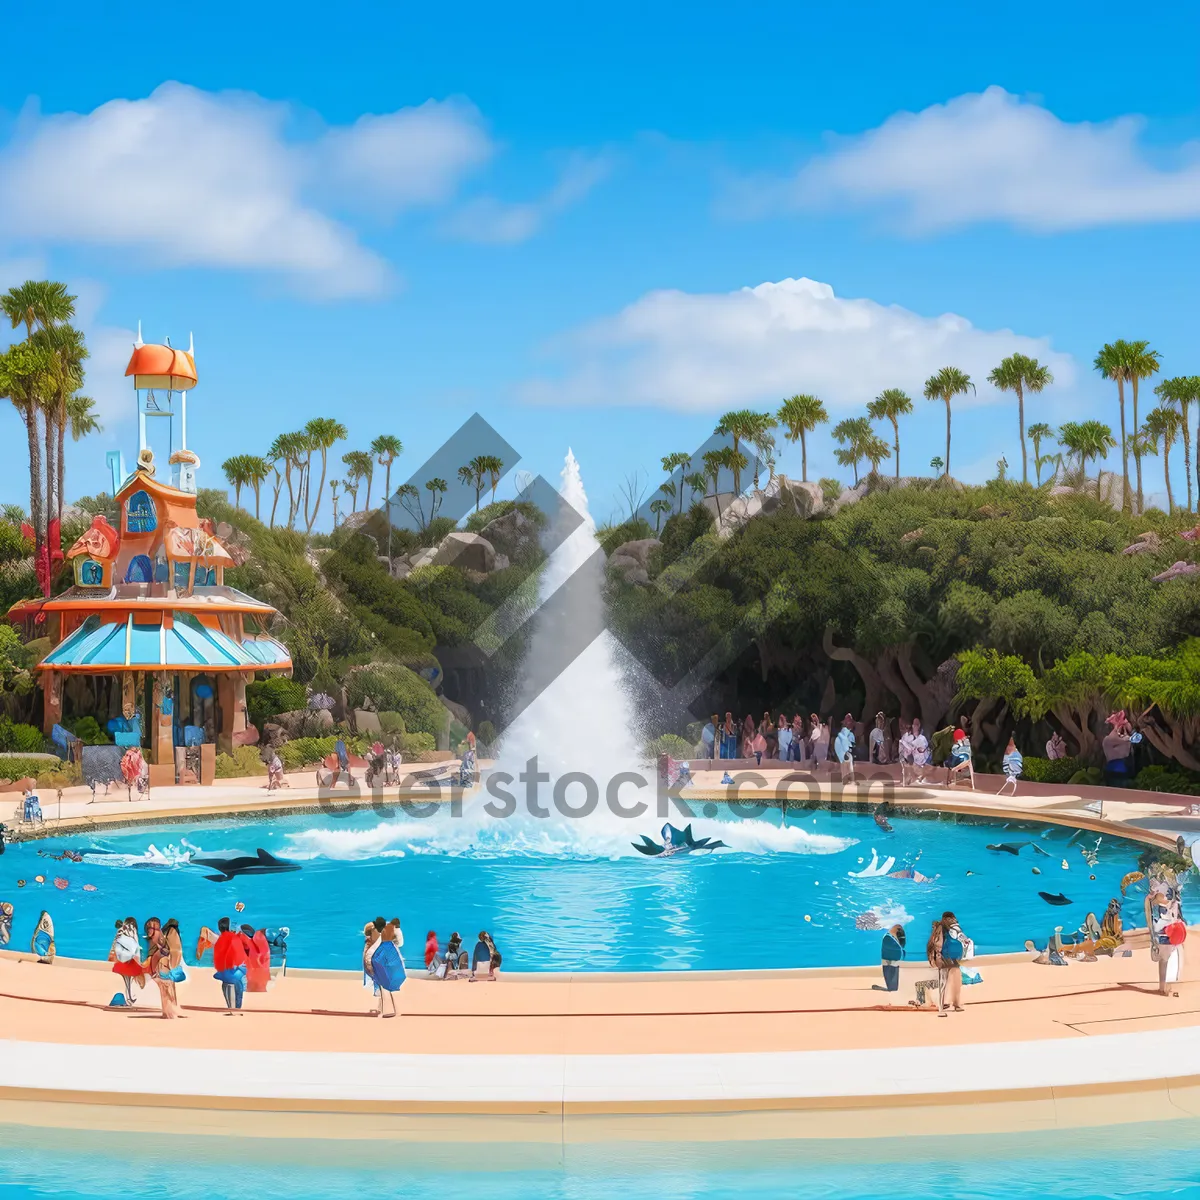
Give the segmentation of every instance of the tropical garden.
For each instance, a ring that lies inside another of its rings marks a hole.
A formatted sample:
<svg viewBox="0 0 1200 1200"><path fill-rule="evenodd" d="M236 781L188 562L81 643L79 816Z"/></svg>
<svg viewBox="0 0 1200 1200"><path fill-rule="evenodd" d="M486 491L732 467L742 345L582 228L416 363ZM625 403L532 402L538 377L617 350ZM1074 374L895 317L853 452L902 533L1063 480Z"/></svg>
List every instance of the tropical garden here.
<svg viewBox="0 0 1200 1200"><path fill-rule="evenodd" d="M1200 777L1200 594L1193 554L1200 462L1193 463L1193 419L1200 418L1200 376L1164 376L1159 355L1144 341L1113 341L1097 352L1094 369L1113 386L1111 413L1052 426L1027 419L1026 405L1054 382L1047 367L1016 354L997 364L987 381L1008 395L1021 464L999 461L993 481L966 487L953 477L955 411L977 383L954 365L933 373L917 396L894 386L834 423L821 397L799 391L768 410L737 409L722 415L704 452L662 455L662 482L650 498L631 488L626 518L599 531L609 554L643 543L645 571L609 571L610 625L636 658L678 701L653 719L647 734L694 738L694 721L714 710L920 715L929 728L964 710L974 717L983 755L996 755L1010 731L1032 752L1057 728L1068 739L1074 771L1097 765L1104 715L1120 705L1139 714L1160 785L1188 791ZM226 581L275 605L295 666L294 680L252 684L251 716L259 725L313 698L371 699L417 752L428 749L446 720L436 689L449 701L455 738L472 725L487 742L504 723L524 648L524 624L488 649L485 683L466 708L441 660L465 660L501 606L525 598L544 558L536 534L547 518L527 498L496 500L506 463L480 454L456 470L474 505L461 522L443 513L448 479L396 481L404 445L386 432L355 448L340 420L316 416L258 453L232 453L221 465L230 491L200 490L198 511L231 530L247 552ZM104 493L65 503L64 444L99 430L85 387L87 342L73 324L75 300L61 283L30 281L0 296L14 338L0 357L0 397L10 400L28 448L29 490L0 511L0 599L5 605L67 585L60 547L114 502ZM40 744L39 721L31 668L47 647L0 629L0 753ZM945 440L929 464L913 470L904 427L920 403L945 413ZM747 498L781 495L776 459L781 441L795 445L809 504L746 506ZM496 540L497 559L482 570L441 554L448 538L461 532ZM809 449L829 437L843 477L809 481ZM1146 507L1161 469L1166 508ZM535 535L501 543L516 517ZM1121 472L1100 470L1115 451Z"/></svg>

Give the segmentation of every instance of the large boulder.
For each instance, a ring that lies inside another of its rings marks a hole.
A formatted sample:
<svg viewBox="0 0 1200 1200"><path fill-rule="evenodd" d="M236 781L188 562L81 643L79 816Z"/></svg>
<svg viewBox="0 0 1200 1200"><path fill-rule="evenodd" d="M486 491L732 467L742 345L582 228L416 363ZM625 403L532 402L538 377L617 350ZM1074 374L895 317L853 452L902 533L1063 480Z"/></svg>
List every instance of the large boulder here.
<svg viewBox="0 0 1200 1200"><path fill-rule="evenodd" d="M833 512L840 512L844 507L856 503L868 494L869 488L867 481L863 480L853 487L844 489L832 506Z"/></svg>
<svg viewBox="0 0 1200 1200"><path fill-rule="evenodd" d="M494 547L495 551L511 562L520 563L527 560L536 553L540 546L540 539L537 525L518 509L515 508L488 523L481 531L482 536Z"/></svg>
<svg viewBox="0 0 1200 1200"><path fill-rule="evenodd" d="M433 565L449 565L476 572L488 573L494 570L496 554L494 546L489 540L478 534L462 531L454 531L446 535L437 548L433 561Z"/></svg>
<svg viewBox="0 0 1200 1200"><path fill-rule="evenodd" d="M633 540L623 543L616 548L608 560L608 567L621 574L625 582L644 586L649 583L648 569L651 553L663 544L655 538Z"/></svg>
<svg viewBox="0 0 1200 1200"><path fill-rule="evenodd" d="M777 476L778 490L778 506L782 511L789 512L806 519L818 515L825 510L824 496L819 484L808 481L799 481Z"/></svg>
<svg viewBox="0 0 1200 1200"><path fill-rule="evenodd" d="M764 511L764 497L762 492L755 492L750 495L736 497L725 506L718 521L717 532L719 538L726 539L752 519Z"/></svg>

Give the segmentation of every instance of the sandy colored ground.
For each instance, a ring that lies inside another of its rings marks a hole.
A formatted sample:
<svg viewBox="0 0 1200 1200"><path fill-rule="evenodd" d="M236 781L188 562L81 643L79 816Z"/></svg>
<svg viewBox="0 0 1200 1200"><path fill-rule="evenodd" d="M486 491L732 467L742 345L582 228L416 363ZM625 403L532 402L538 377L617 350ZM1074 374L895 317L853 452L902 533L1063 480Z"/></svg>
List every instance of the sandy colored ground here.
<svg viewBox="0 0 1200 1200"><path fill-rule="evenodd" d="M0 1071L0 1121L99 1127L182 1128L275 1136L364 1136L365 1127L391 1137L508 1137L506 1119L533 1123L510 1127L517 1138L844 1136L856 1127L837 1114L848 1106L894 1132L1061 1127L1200 1112L1200 983L1181 982L1175 996L1160 996L1143 934L1126 942L1132 955L1057 968L1032 964L1029 954L976 959L984 982L964 989L965 1011L944 1018L906 1006L915 982L934 973L919 962L904 965L898 994L877 992L878 968L719 973L502 977L498 982L439 982L412 976L399 995L400 1019L379 1021L356 973L293 970L266 994L247 994L243 1016L226 1016L211 968L195 968L179 990L186 1018L161 1020L155 985L149 983L132 1011L106 1007L120 983L107 964L61 960L47 967L22 954L0 953L0 1021L12 1055L35 1053L31 1082L12 1087ZM451 1089L435 1102L416 1092L392 1103L286 1100L250 1101L188 1095L186 1078L172 1077L180 1094L156 1099L120 1089L103 1067L95 1079L49 1070L43 1087L39 1045L49 1064L123 1048L134 1054L281 1052L299 1069L316 1053L371 1056L383 1078L414 1071ZM570 1086L571 1062L593 1064L610 1091L639 1081L627 1062L679 1063L672 1094L689 1097L688 1073L699 1055L709 1071L737 1071L738 1055L809 1054L828 1063L829 1053L895 1055L925 1048L931 1056L985 1055L970 1092L923 1097L919 1071L889 1100L854 1094L864 1068L824 1100L805 1099L761 1073L735 1096L698 1087L693 1100L594 1102ZM102 824L189 819L323 805L314 777L292 776L289 789L268 795L262 780L224 781L219 787L157 789L150 799L97 798L82 788L64 793L61 824L55 797L42 796L47 825L19 832L39 837ZM924 788L892 796L902 806L1061 822L1173 846L1176 830L1155 835L1127 821L1190 820L1178 802L1108 797L1101 815L1091 797L1065 792L998 798L991 792ZM449 1056L515 1074L502 1101L479 1100L466 1076L441 1077L435 1068ZM524 1062L567 1073L559 1099L517 1102ZM1093 1047L1123 1043L1129 1033L1127 1060L1110 1082L1096 1077ZM725 798L718 773L703 772L688 797ZM1159 1039L1157 1065L1141 1080L1139 1039ZM1048 1082L1024 1089L1013 1081L1044 1057ZM430 1126L440 1111L488 1125ZM373 798L339 788L335 802L370 804ZM1017 1058L987 1058L986 1051L1008 1044ZM1091 1082L1071 1083L1076 1064L1087 1064ZM1170 1041L1163 1066L1162 1036L1180 1038L1179 1056Z"/></svg>

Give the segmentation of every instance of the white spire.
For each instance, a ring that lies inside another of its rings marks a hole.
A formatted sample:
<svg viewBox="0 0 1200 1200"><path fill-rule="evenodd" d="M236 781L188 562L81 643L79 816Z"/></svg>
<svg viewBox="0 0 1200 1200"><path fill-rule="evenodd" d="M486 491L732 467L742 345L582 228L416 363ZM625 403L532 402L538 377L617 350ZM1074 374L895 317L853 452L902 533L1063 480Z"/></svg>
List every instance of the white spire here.
<svg viewBox="0 0 1200 1200"><path fill-rule="evenodd" d="M194 356L194 335L190 330L189 335L189 347L188 351L189 355Z"/></svg>
<svg viewBox="0 0 1200 1200"><path fill-rule="evenodd" d="M137 335L134 345L136 349L143 346L141 322L139 318L138 322Z"/></svg>

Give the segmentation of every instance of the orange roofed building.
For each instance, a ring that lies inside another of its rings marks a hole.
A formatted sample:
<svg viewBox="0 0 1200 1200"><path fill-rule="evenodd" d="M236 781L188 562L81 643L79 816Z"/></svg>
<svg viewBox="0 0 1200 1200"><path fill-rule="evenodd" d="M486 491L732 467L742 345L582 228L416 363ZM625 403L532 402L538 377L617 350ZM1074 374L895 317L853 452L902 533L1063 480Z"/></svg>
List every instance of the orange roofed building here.
<svg viewBox="0 0 1200 1200"><path fill-rule="evenodd" d="M246 717L245 686L259 673L291 673L289 650L268 632L277 610L225 584L224 572L236 562L209 520L198 517L196 506L197 455L187 448L187 394L198 382L193 351L142 343L140 332L125 375L133 378L140 422L137 467L129 474L120 451L109 451L108 460L119 516L116 528L100 515L66 552L74 584L55 598L23 602L10 609L9 619L43 628L55 645L38 665L46 734L53 734L64 719L89 714L108 727L119 746L140 746L151 765L152 783L211 781L215 753L255 739ZM165 430L170 451L166 464L157 463L148 436L152 423L160 435Z"/></svg>

